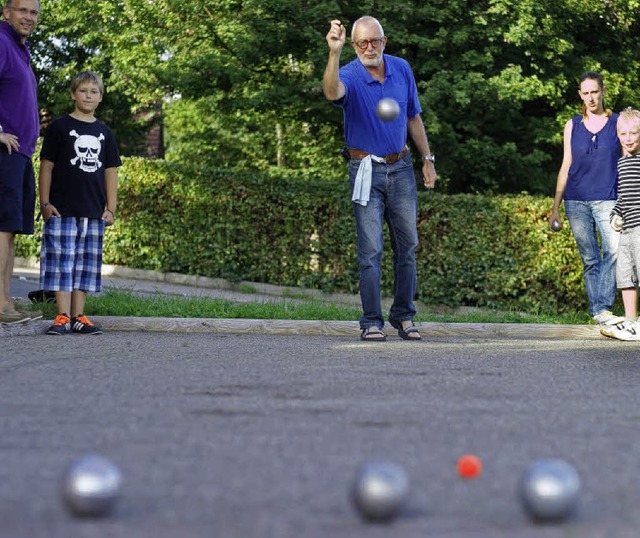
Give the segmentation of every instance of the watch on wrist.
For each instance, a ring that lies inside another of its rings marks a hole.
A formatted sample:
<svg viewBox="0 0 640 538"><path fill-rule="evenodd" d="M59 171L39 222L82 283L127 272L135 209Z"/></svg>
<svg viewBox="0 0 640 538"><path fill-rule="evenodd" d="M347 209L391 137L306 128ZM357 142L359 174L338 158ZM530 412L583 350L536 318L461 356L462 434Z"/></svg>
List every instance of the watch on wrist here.
<svg viewBox="0 0 640 538"><path fill-rule="evenodd" d="M434 154L430 154L430 155L423 156L422 159L424 161L429 161L433 163L435 163L435 156Z"/></svg>

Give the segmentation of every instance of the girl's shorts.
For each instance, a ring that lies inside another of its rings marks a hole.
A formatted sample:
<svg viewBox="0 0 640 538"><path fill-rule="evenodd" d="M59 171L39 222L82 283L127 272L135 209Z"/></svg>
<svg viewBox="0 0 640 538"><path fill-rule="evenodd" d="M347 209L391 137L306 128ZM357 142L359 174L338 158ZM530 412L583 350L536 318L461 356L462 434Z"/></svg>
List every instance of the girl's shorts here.
<svg viewBox="0 0 640 538"><path fill-rule="evenodd" d="M617 288L621 289L638 287L638 268L640 265L640 227L635 227L627 230L623 230L621 234L618 250L618 255L616 265L616 278Z"/></svg>

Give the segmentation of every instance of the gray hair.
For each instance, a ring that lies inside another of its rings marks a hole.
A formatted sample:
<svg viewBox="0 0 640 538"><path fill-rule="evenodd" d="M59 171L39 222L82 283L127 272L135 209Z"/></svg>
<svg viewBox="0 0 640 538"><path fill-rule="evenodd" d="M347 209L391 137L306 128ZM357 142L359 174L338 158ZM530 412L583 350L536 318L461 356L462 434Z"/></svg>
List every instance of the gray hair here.
<svg viewBox="0 0 640 538"><path fill-rule="evenodd" d="M354 22L352 26L351 39L354 40L356 26L360 23L373 23L378 26L382 37L384 37L384 31L381 24L378 20L371 16L362 16Z"/></svg>
<svg viewBox="0 0 640 538"><path fill-rule="evenodd" d="M14 0L6 0L5 5L5 7L13 7ZM40 0L37 0L37 2L40 9Z"/></svg>

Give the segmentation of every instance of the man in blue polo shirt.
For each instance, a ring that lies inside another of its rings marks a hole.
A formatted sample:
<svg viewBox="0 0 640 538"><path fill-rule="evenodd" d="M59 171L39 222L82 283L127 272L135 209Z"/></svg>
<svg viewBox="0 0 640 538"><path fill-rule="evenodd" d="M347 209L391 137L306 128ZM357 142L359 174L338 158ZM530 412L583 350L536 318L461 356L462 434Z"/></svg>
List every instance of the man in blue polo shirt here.
<svg viewBox="0 0 640 538"><path fill-rule="evenodd" d="M350 42L358 58L340 68L340 57L346 38L346 30L339 20L333 20L326 38L329 48L329 56L323 79L323 89L326 98L343 109L345 138L347 147L348 166L356 224L360 292L363 314L360 319L361 339L367 341L386 341L381 303L381 263L383 247L383 222L388 223L393 250L394 280L394 300L389 313L389 322L404 340L420 340L421 336L412 321L416 313L414 299L417 284L415 252L418 244L417 225L417 190L412 160L407 143L409 135L422 158L422 171L424 186L434 189L436 178L433 155L430 150L424 126L420 116L421 111L414 76L408 63L400 58L384 54L387 39L380 23L373 17L365 16L354 22ZM400 105L400 115L391 121L384 121L376 115L377 103L384 98L392 98Z"/></svg>
<svg viewBox="0 0 640 538"><path fill-rule="evenodd" d="M13 323L29 320L29 315L16 311L9 291L14 264L14 240L16 234L34 234L35 182L31 158L39 135L39 118L36 91L36 80L30 64L30 54L27 39L35 27L41 9L38 0L7 0L3 10L4 21L0 21L0 280L0 322Z"/></svg>

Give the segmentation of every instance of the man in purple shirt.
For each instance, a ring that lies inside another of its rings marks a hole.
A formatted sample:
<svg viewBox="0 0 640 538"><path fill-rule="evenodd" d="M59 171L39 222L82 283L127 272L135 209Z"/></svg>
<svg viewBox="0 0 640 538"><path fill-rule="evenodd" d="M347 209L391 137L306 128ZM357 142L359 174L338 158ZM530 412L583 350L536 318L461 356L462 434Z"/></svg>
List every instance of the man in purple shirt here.
<svg viewBox="0 0 640 538"><path fill-rule="evenodd" d="M7 0L3 10L4 21L0 21L0 323L17 323L29 320L29 315L16 310L11 297L10 285L13 272L15 253L14 243L16 234L34 234L35 182L31 158L39 135L39 119L35 76L31 68L27 39L35 27L41 7L37 0Z"/></svg>
<svg viewBox="0 0 640 538"><path fill-rule="evenodd" d="M375 342L386 341L381 304L381 260L383 252L383 223L387 221L393 251L394 299L388 315L388 321L402 339L415 341L422 339L413 321L415 313L414 298L417 284L415 251L418 244L417 223L417 190L411 155L407 143L408 135L422 158L422 174L425 187L432 189L435 185L436 173L424 126L420 116L421 111L415 79L407 61L384 53L387 40L381 25L374 17L365 16L354 22L351 34L351 44L358 58L340 68L340 56L346 40L346 30L339 20L333 20L326 38L329 48L329 57L323 79L323 90L326 98L343 109L345 138L355 220L359 270L359 282L363 313L360 319L361 340ZM376 113L377 104L384 98L391 98L398 103L400 112L396 118L379 118Z"/></svg>

